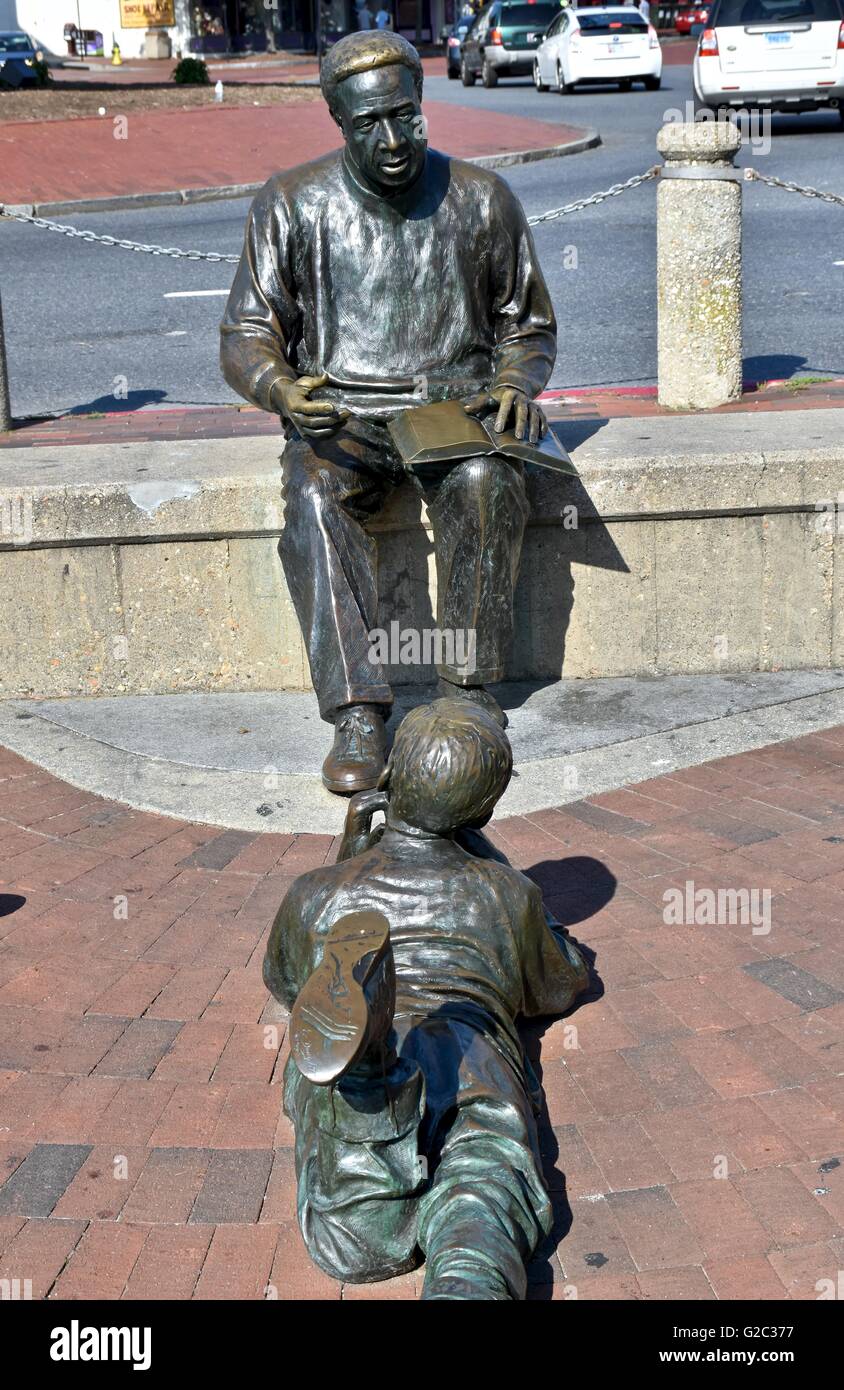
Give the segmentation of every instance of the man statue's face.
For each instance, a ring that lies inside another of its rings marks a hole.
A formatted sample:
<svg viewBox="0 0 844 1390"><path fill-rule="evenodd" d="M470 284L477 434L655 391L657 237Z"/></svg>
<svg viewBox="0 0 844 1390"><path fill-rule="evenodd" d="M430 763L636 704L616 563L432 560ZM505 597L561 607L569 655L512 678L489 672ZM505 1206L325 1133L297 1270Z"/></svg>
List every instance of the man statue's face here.
<svg viewBox="0 0 844 1390"><path fill-rule="evenodd" d="M392 64L347 77L339 84L336 97L339 117L349 156L363 182L377 192L387 196L409 188L423 169L427 144L420 103L411 71L403 65Z"/></svg>

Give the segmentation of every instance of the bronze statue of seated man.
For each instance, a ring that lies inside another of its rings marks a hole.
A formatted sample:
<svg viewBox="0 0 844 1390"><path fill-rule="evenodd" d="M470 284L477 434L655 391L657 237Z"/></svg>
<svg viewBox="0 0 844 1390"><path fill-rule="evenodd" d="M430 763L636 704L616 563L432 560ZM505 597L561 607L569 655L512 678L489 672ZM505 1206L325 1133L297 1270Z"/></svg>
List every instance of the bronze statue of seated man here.
<svg viewBox="0 0 844 1390"><path fill-rule="evenodd" d="M273 995L290 1009L291 1054L285 1070L285 1110L295 1125L299 1223L311 1255L323 1269L341 1281L369 1282L390 1278L426 1261L425 1300L522 1299L526 1288L526 1263L551 1225L551 1208L539 1157L536 1121L539 1092L517 1032L517 1018L565 1012L587 984L587 964L562 930L548 925L539 888L485 846L480 833L512 775L512 751L503 729L487 711L451 697L412 711L400 725L384 776L385 827L367 837L353 803L341 861L306 873L293 883L275 919L267 949L263 976Z"/></svg>
<svg viewBox="0 0 844 1390"><path fill-rule="evenodd" d="M321 66L321 88L344 139L344 149L272 177L254 201L221 330L221 366L229 385L253 404L280 415L285 427L283 568L305 642L321 715L336 728L322 777L329 790L349 794L375 786L383 769L392 690L369 639L378 624L375 544L365 529L406 474L386 428L396 413L431 401L461 400L469 414L489 415L499 433L509 426L534 441L547 427L535 398L548 383L556 352L556 322L524 213L507 183L496 174L428 148L421 107L422 66L416 50L402 36L383 30L347 35L327 52ZM441 692L483 704L506 723L486 684L503 679L527 507L522 465L495 453L438 466L413 478L426 501L434 534L438 591L437 627L474 643L472 670L445 662L437 666Z"/></svg>

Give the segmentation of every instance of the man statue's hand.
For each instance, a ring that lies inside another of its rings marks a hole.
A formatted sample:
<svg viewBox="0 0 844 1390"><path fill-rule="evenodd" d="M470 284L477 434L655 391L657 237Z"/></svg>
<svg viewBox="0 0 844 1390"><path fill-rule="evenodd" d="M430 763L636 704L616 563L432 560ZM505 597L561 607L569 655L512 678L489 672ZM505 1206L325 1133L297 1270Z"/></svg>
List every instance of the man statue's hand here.
<svg viewBox="0 0 844 1390"><path fill-rule="evenodd" d="M335 433L351 413L327 401L315 401L310 399L311 392L325 385L329 379L325 373L319 376L303 376L294 381L278 381L272 388L272 406L304 436L316 438L326 437Z"/></svg>
<svg viewBox="0 0 844 1390"><path fill-rule="evenodd" d="M532 444L546 434L548 429L547 421L542 409L523 392L515 388L504 386L481 391L465 403L464 410L471 415L488 413L497 408L497 412L494 422L494 429L500 433L506 429L512 415L514 418L514 431L518 439L527 437Z"/></svg>

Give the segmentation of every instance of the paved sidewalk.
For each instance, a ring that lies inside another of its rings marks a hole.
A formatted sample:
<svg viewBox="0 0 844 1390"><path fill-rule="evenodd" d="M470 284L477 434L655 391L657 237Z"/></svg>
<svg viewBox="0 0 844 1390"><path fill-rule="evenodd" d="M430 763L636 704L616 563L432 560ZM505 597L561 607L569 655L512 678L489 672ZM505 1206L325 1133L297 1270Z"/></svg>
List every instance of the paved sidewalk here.
<svg viewBox="0 0 844 1390"><path fill-rule="evenodd" d="M0 432L0 448L12 448L198 438L223 438L234 436L280 435L277 418L248 405L211 405L199 407L146 407L139 409L117 409L107 414L68 414L53 418L36 418L19 421L11 432ZM618 387L544 391L540 397L552 419L583 422L627 418L675 417L693 415L704 421L709 415L837 408L844 406L844 379L816 380L803 386L797 378L794 382L748 383L741 401L705 412L686 412L666 409L658 405L655 387Z"/></svg>
<svg viewBox="0 0 844 1390"><path fill-rule="evenodd" d="M116 138L113 117L119 116L119 101L104 118L0 124L0 202L13 206L261 183L277 170L319 157L338 146L338 131L323 101L257 108L224 103L207 109L132 113L126 120L126 138ZM425 101L430 143L458 158L501 155L560 146L585 136L585 131L560 122L502 115L474 107Z"/></svg>
<svg viewBox="0 0 844 1390"><path fill-rule="evenodd" d="M835 1280L844 1254L844 952L844 726L497 825L496 840L540 883L550 904L595 957L595 986L567 1022L532 1030L531 1051L540 1051L547 1107L541 1132L558 1224L530 1272L533 1299L818 1298L818 1279ZM73 789L8 752L0 754L0 841L3 869L0 934L0 1278L30 1280L33 1298L225 1298L414 1299L422 1286L419 1273L380 1286L339 1286L309 1263L295 1225L292 1134L279 1109L285 1022L260 983L260 964L269 923L289 881L336 850L331 837L235 833L139 813ZM744 926L665 925L664 892L694 889L769 889L772 896L769 935Z"/></svg>

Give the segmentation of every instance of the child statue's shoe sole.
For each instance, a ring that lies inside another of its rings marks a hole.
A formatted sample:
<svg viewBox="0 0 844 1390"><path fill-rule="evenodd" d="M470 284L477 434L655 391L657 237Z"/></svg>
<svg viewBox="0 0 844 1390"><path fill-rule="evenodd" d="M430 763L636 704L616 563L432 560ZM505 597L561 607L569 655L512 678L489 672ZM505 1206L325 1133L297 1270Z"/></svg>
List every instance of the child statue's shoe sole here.
<svg viewBox="0 0 844 1390"><path fill-rule="evenodd" d="M293 1006L290 1019L291 1054L298 1068L307 1079L318 1085L328 1084L351 1067L365 1049L369 1027L369 1011L364 988L382 962L390 944L389 923L380 912L362 911L339 918L325 939L323 958L301 990Z"/></svg>

